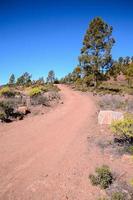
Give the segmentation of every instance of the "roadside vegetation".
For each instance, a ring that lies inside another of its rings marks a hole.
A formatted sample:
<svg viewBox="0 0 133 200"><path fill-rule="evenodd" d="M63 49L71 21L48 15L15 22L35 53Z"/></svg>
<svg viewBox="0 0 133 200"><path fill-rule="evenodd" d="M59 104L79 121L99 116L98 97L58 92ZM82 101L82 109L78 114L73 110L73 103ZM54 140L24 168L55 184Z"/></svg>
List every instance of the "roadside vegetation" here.
<svg viewBox="0 0 133 200"><path fill-rule="evenodd" d="M125 117L120 120L112 121L111 125L107 125L106 127L102 127L107 133L94 136L93 140L88 141L91 149L91 143L93 143L93 148L95 148L95 144L99 149L99 151L106 152L113 158L120 157L126 155L133 156L133 56L120 57L116 60L113 60L112 56L111 51L116 42L113 36L113 27L108 24L99 17L95 17L90 23L83 40L83 45L81 49L81 53L78 59L80 63L75 67L73 71L60 80L61 83L66 84L72 87L73 89L82 91L83 92L89 92L93 93L98 104L98 110L109 111L119 112ZM133 200L133 190L132 185L130 180L122 181L124 180L118 177L120 176L119 171L112 172L111 167L104 164L100 167L100 166L95 169L95 174L89 174L90 183L95 186L100 186L101 189L105 190L106 195L98 200Z"/></svg>
<svg viewBox="0 0 133 200"><path fill-rule="evenodd" d="M104 197L99 198L96 200L132 200L133 197L133 193L132 186L127 184L126 182L121 182L119 179L119 175L115 172L114 172L106 165L102 165L104 166L98 167L95 170L95 174L90 174L89 177L90 181L93 186L98 186L102 189L105 190L105 194Z"/></svg>
<svg viewBox="0 0 133 200"><path fill-rule="evenodd" d="M24 116L30 113L32 114L40 111L41 113L42 108L37 106L47 106L45 107L51 106L53 102L58 102L60 98L59 94L58 93L59 89L55 84L54 86L55 80L57 84L57 80L53 71L51 70L48 74L48 76L46 82L45 82L43 77L42 77L37 80L31 80L32 76L28 73L26 72L19 77L15 81L15 76L16 75L12 74L9 79L9 83L0 87L0 121L3 122L10 122L16 120L20 120L24 118ZM37 110L36 112L34 111Z"/></svg>

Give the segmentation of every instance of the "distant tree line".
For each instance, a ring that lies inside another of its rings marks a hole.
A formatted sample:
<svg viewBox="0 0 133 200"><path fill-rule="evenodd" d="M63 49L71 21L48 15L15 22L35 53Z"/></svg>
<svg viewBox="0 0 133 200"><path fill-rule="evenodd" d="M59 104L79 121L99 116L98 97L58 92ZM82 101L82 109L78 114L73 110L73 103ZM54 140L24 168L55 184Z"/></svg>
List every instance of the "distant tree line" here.
<svg viewBox="0 0 133 200"><path fill-rule="evenodd" d="M58 79L55 76L55 72L52 70L51 69L48 73L48 75L45 82L44 77L40 77L40 78L36 80L32 80L32 75L27 72L23 73L21 76L16 79L14 74L11 74L11 76L9 78L8 84L11 86L15 85L22 86L26 86L24 85L28 86L32 84L38 84L40 85L46 83L46 84L48 83L50 84L59 83Z"/></svg>

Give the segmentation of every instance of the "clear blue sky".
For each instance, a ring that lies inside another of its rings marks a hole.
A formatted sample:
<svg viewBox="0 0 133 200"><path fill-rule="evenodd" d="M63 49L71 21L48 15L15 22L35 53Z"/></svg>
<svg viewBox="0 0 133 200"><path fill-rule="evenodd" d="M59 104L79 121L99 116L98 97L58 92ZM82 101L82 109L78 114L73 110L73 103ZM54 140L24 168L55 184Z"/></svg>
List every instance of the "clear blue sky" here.
<svg viewBox="0 0 133 200"><path fill-rule="evenodd" d="M82 44L83 37L90 21L96 16L100 16L114 28L113 35L116 39L116 43L112 51L113 58L117 58L120 56L133 56L133 4L132 0L112 0L108 1L100 0L58 0L54 1L46 0L0 0L0 84L7 81L11 73L14 73L17 77L26 71L32 74L34 79L42 76L46 77L49 70L53 69L58 77L63 76L72 70L78 63L78 58Z"/></svg>

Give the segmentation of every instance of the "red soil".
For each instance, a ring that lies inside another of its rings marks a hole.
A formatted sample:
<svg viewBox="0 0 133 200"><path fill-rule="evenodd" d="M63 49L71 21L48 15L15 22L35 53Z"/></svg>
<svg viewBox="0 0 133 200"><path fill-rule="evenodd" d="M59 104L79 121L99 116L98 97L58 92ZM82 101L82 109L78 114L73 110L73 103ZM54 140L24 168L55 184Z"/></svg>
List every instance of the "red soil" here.
<svg viewBox="0 0 133 200"><path fill-rule="evenodd" d="M115 160L110 159L110 154L103 155L95 145L90 148L87 140L87 136L92 137L96 134L99 134L99 128L97 124L96 109L93 98L88 95L73 91L66 86L60 85L62 97L64 104L60 104L55 108L46 114L44 115L28 118L21 121L8 124L0 125L0 200L63 200L67 199L72 200L95 200L99 195L103 193L100 189L91 185L88 178L89 174L93 172L97 166L104 164L108 164L114 169L119 169L119 171L123 172L123 168L126 173L133 170L132 164L127 165L127 160L122 162L119 159ZM129 174L127 174L128 179Z"/></svg>

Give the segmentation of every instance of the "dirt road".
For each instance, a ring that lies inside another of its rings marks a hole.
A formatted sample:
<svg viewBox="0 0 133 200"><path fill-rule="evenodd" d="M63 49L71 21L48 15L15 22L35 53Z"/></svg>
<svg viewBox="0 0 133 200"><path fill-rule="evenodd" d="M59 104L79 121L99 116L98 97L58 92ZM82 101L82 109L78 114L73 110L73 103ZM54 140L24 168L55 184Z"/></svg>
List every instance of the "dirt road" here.
<svg viewBox="0 0 133 200"><path fill-rule="evenodd" d="M63 200L67 199L72 200L95 200L96 189L90 186L88 178L89 173L93 168L90 163L94 160L89 160L88 153L88 144L87 142L88 130L94 131L90 128L95 126L95 121L94 119L96 110L94 103L89 96L73 91L65 86L60 86L64 104L59 105L55 108L45 115L29 118L22 121L4 125L0 125L0 200Z"/></svg>

